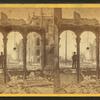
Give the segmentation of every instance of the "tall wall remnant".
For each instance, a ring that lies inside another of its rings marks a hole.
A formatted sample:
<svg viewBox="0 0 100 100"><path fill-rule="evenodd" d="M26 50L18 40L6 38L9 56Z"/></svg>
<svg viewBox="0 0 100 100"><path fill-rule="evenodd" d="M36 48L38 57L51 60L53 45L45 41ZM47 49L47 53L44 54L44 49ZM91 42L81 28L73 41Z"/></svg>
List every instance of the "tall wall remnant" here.
<svg viewBox="0 0 100 100"><path fill-rule="evenodd" d="M57 26L58 23L59 25L62 19L62 9L60 8L55 8L54 11L54 22Z"/></svg>

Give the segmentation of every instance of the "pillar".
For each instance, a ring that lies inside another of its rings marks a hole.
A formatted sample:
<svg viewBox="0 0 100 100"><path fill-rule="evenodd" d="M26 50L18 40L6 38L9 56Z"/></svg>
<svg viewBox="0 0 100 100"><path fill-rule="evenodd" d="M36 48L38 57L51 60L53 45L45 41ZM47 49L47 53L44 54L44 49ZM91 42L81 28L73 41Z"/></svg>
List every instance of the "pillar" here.
<svg viewBox="0 0 100 100"><path fill-rule="evenodd" d="M99 36L97 36L96 39L96 71L97 79L99 79Z"/></svg>
<svg viewBox="0 0 100 100"><path fill-rule="evenodd" d="M41 42L41 61L42 73L44 71L45 63L45 48L46 50L45 45L45 34L43 32L43 36Z"/></svg>
<svg viewBox="0 0 100 100"><path fill-rule="evenodd" d="M77 46L77 58L78 56L77 63L77 70L76 68L77 72L77 83L79 83L80 73L80 39L81 41L80 37L78 37L76 38Z"/></svg>
<svg viewBox="0 0 100 100"><path fill-rule="evenodd" d="M26 77L26 70L27 72L26 63L26 54L27 52L26 51L27 39L25 36L23 39L23 78L25 81Z"/></svg>
<svg viewBox="0 0 100 100"><path fill-rule="evenodd" d="M7 37L5 35L3 39L4 45L4 82L6 85L7 79Z"/></svg>
<svg viewBox="0 0 100 100"><path fill-rule="evenodd" d="M54 70L53 68L54 74L54 92L55 94L60 91L57 90L60 88L60 77L59 64L59 35L58 30L57 32L55 28L54 35L55 35L54 38Z"/></svg>

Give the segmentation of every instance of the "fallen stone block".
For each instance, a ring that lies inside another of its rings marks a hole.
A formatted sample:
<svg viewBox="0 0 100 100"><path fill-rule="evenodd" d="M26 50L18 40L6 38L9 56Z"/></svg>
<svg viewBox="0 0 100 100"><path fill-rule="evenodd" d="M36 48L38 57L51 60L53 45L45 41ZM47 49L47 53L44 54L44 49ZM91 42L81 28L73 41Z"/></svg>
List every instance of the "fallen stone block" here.
<svg viewBox="0 0 100 100"><path fill-rule="evenodd" d="M89 79L91 80L88 80L90 84L96 84L98 82L94 79Z"/></svg>

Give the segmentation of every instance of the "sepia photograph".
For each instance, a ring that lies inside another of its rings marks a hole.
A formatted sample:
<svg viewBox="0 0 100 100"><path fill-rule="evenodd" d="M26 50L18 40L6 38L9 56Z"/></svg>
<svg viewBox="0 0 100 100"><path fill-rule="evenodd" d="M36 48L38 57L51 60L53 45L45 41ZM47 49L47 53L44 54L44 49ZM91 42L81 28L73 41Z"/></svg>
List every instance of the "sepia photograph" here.
<svg viewBox="0 0 100 100"><path fill-rule="evenodd" d="M44 7L46 8L38 7L7 7L1 7L0 10L0 94L67 94L100 94L100 63L99 65L100 59L100 29L100 7L96 8L89 7L85 8L74 7L70 8L66 7Z"/></svg>

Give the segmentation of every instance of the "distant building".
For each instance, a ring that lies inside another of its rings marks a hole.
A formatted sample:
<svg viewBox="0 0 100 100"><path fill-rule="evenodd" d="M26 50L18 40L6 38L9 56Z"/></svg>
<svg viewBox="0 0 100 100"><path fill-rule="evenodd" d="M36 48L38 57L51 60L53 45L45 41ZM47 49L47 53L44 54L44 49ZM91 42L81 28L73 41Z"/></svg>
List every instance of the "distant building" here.
<svg viewBox="0 0 100 100"><path fill-rule="evenodd" d="M40 63L41 55L41 37L36 33L31 33L28 35L27 46L27 62L36 63Z"/></svg>
<svg viewBox="0 0 100 100"><path fill-rule="evenodd" d="M45 38L46 42L45 40L46 50L46 55L45 62L46 60L46 65L52 67L51 65L53 65L53 59L54 55L53 57L54 49L54 44L53 46L54 42L54 34L53 36L54 30L54 25L53 27L54 21L54 17L52 16L37 16L33 15L31 18L29 14L28 19L28 24L34 27L34 26L39 25L45 27L46 31L46 40ZM28 52L27 60L35 63L37 62L41 62L41 36L40 38L38 34L37 34L33 36L31 35L33 34L29 35L30 36L30 40L27 41L28 43L27 50L28 48L27 54ZM39 42L40 40L40 44ZM31 46L31 50L30 48ZM30 44L29 42L30 41Z"/></svg>

